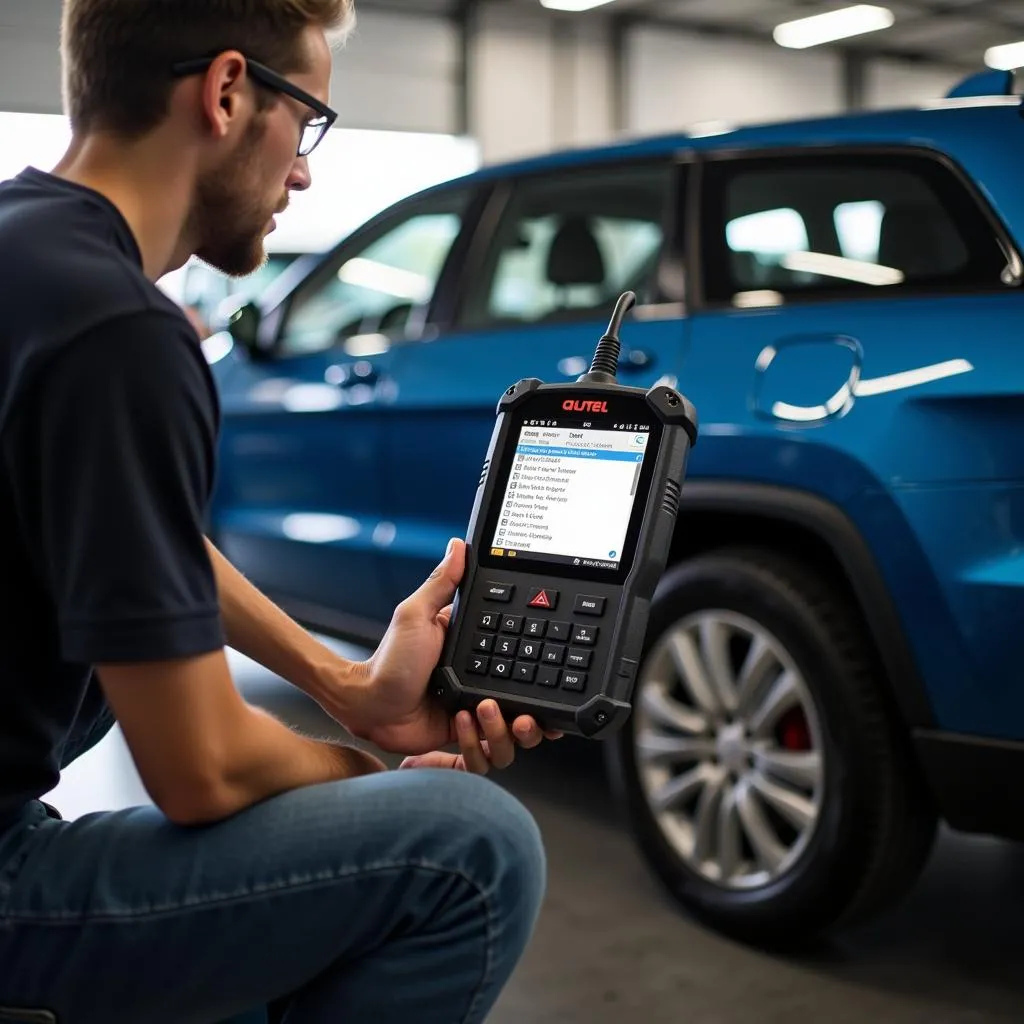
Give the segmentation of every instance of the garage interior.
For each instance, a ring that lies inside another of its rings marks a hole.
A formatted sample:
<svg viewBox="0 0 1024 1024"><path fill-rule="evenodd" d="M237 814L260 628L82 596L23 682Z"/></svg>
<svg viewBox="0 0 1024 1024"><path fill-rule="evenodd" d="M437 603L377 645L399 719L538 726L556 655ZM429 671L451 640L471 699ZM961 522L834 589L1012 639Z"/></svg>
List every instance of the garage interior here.
<svg viewBox="0 0 1024 1024"><path fill-rule="evenodd" d="M1024 7L1019 0L882 0L894 19L885 29L802 49L780 45L773 36L778 26L844 6L825 0L604 0L590 7L567 0L357 0L358 28L336 55L332 99L355 161L317 214L318 188L294 201L294 222L283 225L276 246L326 248L373 213L415 189L492 163L671 132L711 138L737 126L933 104L971 74L1024 64L1024 42L1015 61L995 50L1024 40ZM1024 1021L1024 848L1007 841L943 828L927 867L906 898L882 916L790 955L768 952L726 939L687 915L659 886L633 843L598 744L569 739L524 755L494 780L518 796L539 820L549 855L549 891L534 941L491 1018L494 1024L647 1021L651 1024L781 1024L799 1019L845 1024L977 1024ZM60 0L0 0L0 179L32 160L43 167L63 143L58 52ZM66 817L149 802L118 730L67 770L59 787L47 797ZM309 734L345 737L311 700L234 651L233 676L246 698ZM420 165L383 182L373 180L393 154ZM369 651L325 634L324 641L356 659ZM29 118L42 118L36 136L23 135ZM331 190L329 170L318 189Z"/></svg>

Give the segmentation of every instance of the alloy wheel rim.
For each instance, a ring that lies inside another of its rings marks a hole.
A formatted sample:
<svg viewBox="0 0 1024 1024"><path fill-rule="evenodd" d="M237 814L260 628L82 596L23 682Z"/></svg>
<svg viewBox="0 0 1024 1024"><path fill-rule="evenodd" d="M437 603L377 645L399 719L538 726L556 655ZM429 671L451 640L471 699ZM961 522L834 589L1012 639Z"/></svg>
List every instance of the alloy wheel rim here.
<svg viewBox="0 0 1024 1024"><path fill-rule="evenodd" d="M820 820L824 790L824 752L820 718L802 675L790 653L762 624L729 610L704 610L677 621L650 651L640 674L632 726L638 775L645 800L665 839L692 872L725 889L751 889L766 885L788 872L806 849Z"/></svg>

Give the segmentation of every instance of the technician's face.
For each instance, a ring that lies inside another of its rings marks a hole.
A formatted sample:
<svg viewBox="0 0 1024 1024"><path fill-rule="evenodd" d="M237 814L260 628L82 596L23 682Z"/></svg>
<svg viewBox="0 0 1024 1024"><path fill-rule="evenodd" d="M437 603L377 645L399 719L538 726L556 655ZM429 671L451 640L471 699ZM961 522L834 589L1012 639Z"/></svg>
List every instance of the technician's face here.
<svg viewBox="0 0 1024 1024"><path fill-rule="evenodd" d="M293 97L278 94L270 107L257 114L233 153L227 155L221 166L205 174L198 182L193 214L197 237L202 241L195 255L230 276L245 276L257 270L266 260L265 238L275 227L274 217L288 206L290 191L307 189L312 184L307 160L296 155L305 124L316 113ZM308 29L305 41L310 58L308 72L286 76L295 84L323 102L328 102L332 64L330 50L322 30Z"/></svg>

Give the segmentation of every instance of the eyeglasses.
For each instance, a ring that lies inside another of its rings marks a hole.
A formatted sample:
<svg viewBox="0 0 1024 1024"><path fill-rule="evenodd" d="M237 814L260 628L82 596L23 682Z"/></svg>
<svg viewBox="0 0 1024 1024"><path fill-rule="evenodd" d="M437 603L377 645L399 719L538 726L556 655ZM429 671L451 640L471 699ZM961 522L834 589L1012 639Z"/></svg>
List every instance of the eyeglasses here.
<svg viewBox="0 0 1024 1024"><path fill-rule="evenodd" d="M253 80L265 87L293 98L311 109L317 116L304 122L297 152L298 157L307 157L317 148L338 118L337 112L268 67L246 57L248 71ZM177 77L184 77L206 71L216 58L212 56L180 62L172 66L172 73Z"/></svg>

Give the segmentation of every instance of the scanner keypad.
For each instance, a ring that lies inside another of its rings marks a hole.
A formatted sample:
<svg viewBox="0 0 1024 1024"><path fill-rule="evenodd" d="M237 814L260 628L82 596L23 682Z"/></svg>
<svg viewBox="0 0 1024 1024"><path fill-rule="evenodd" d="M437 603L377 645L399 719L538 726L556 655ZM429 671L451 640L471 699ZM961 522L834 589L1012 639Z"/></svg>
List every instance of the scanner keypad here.
<svg viewBox="0 0 1024 1024"><path fill-rule="evenodd" d="M522 614L518 614L521 599L513 602L514 586L496 581L488 584L490 589L484 596L489 601L499 601L512 605L507 612L482 611L475 623L477 630L471 640L471 654L465 667L469 673L576 692L586 692L588 675L601 629L598 623L605 613L606 599L581 593L572 595L572 603L563 605L562 616L572 608L573 621L543 615L545 600L553 614L558 604L558 591L529 591L535 601L526 603ZM543 601L536 600L537 593L547 593Z"/></svg>

